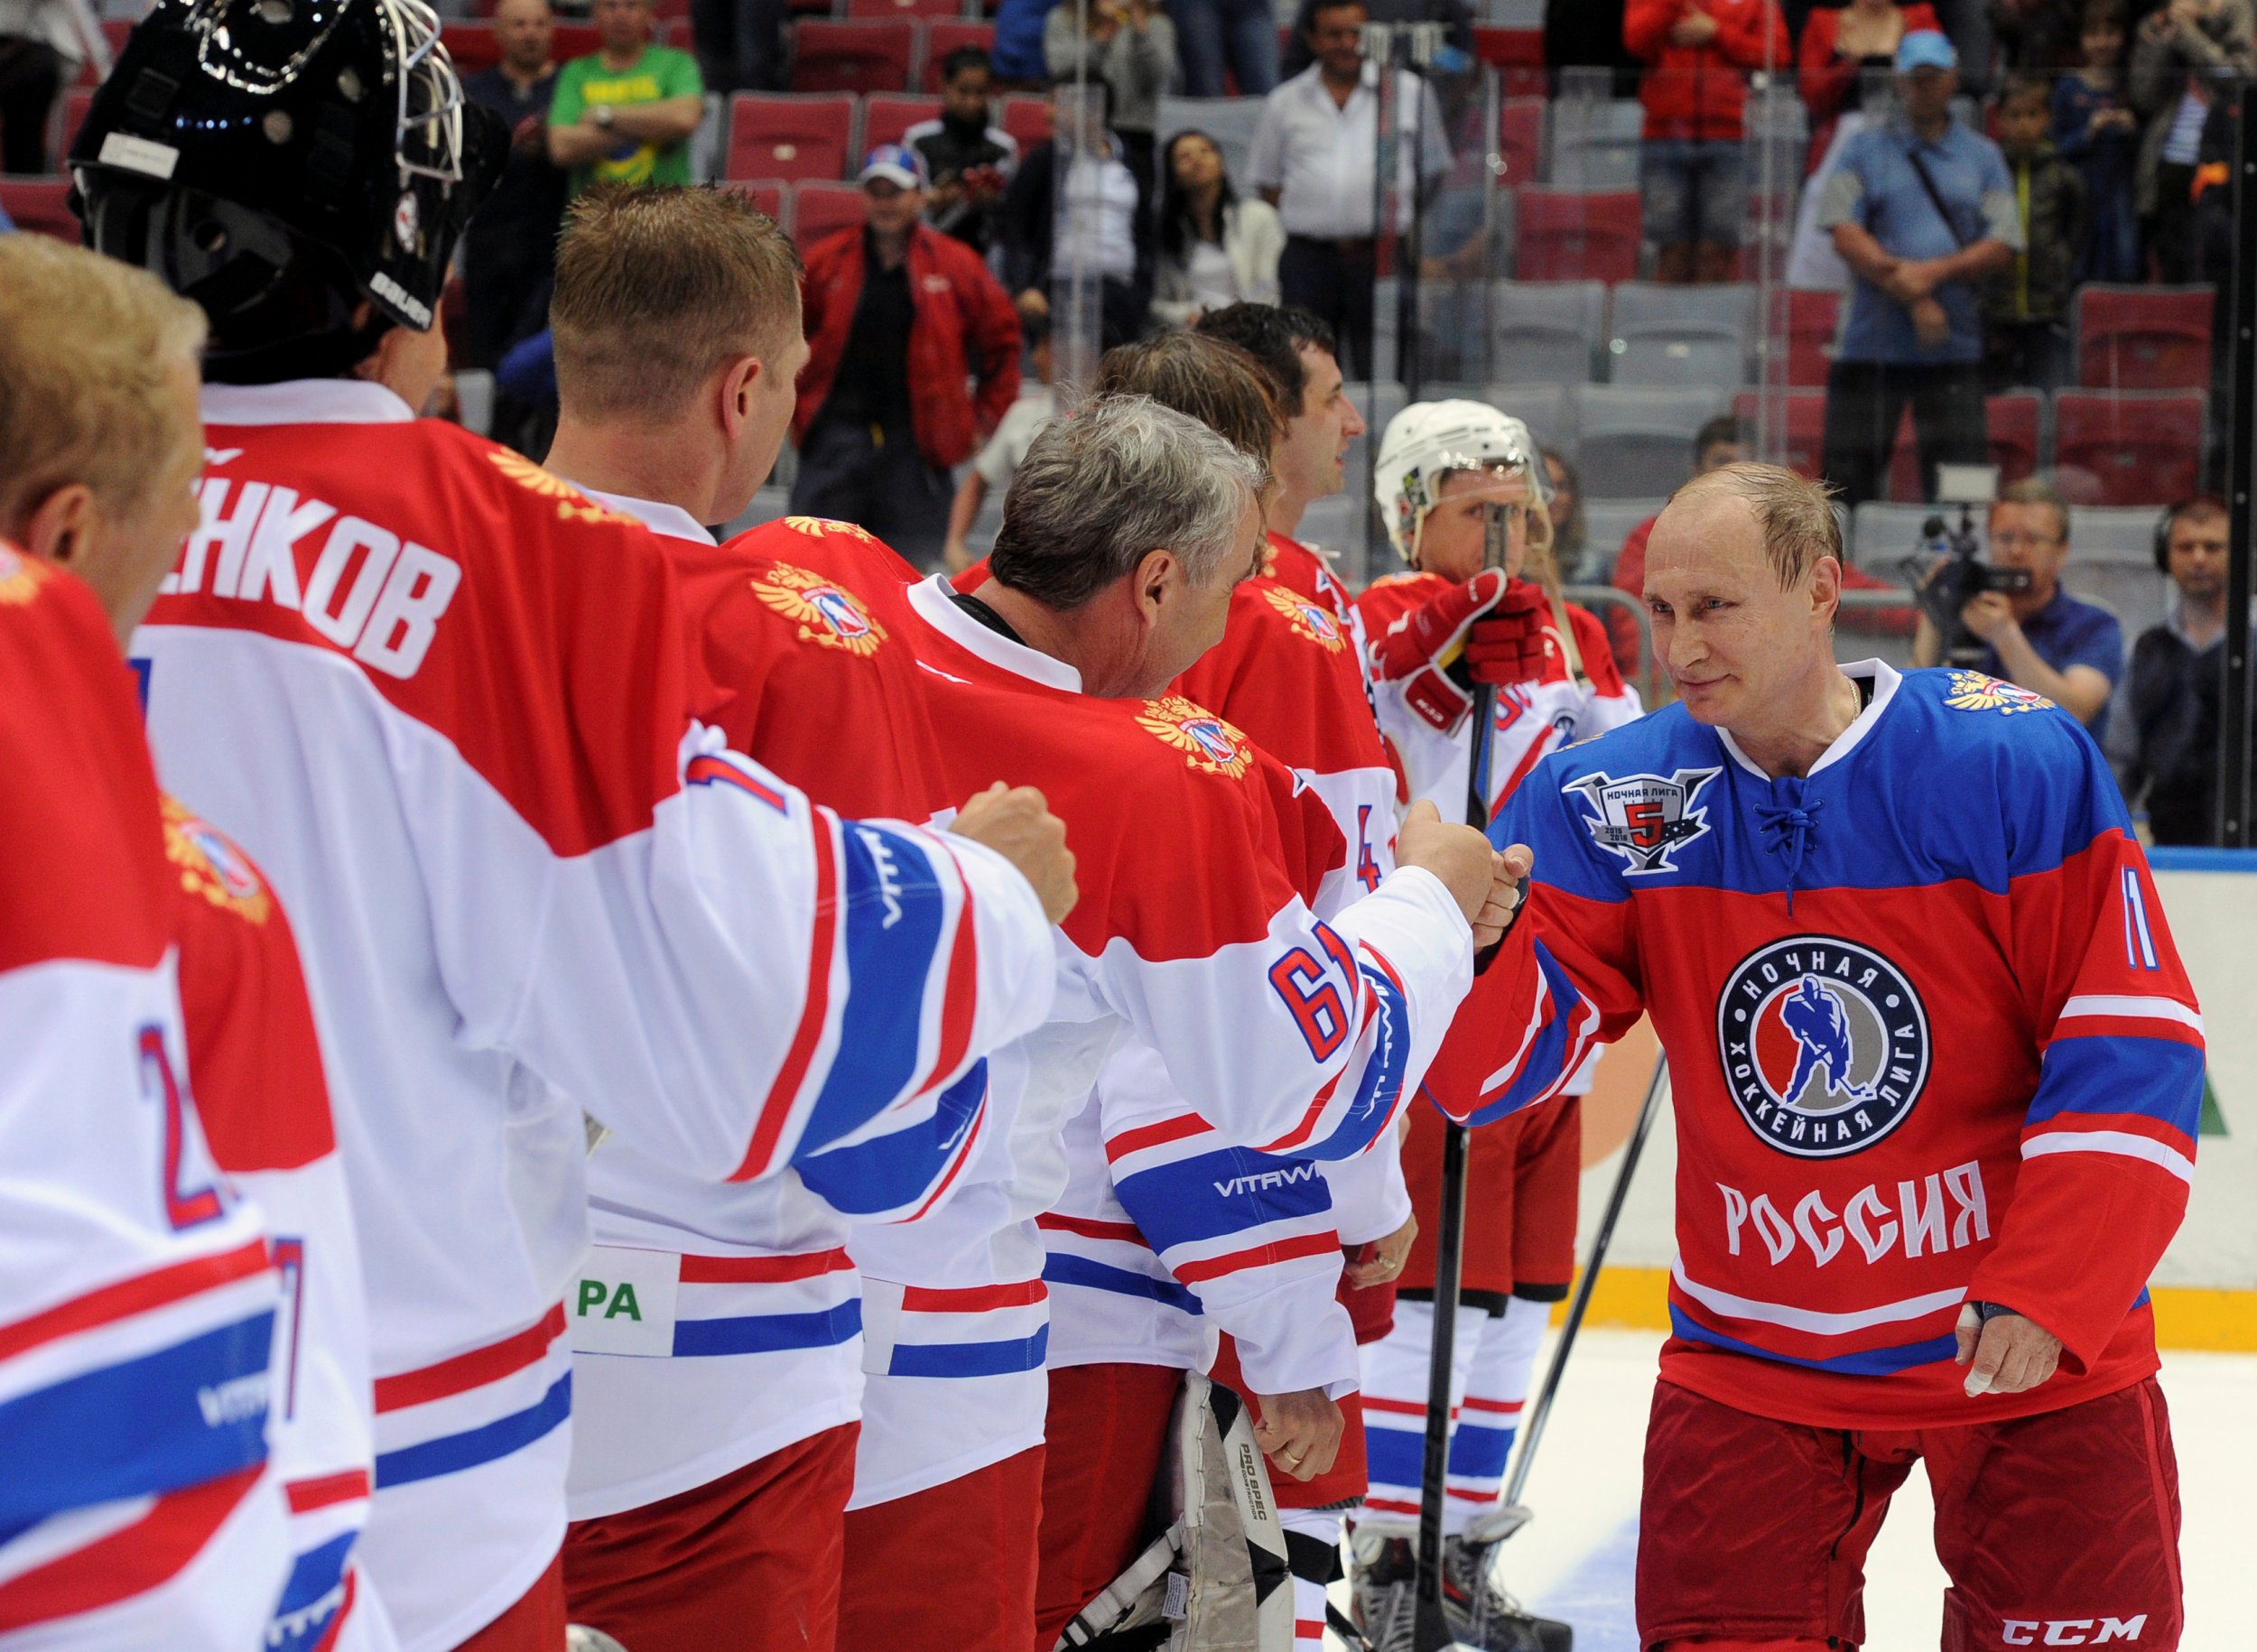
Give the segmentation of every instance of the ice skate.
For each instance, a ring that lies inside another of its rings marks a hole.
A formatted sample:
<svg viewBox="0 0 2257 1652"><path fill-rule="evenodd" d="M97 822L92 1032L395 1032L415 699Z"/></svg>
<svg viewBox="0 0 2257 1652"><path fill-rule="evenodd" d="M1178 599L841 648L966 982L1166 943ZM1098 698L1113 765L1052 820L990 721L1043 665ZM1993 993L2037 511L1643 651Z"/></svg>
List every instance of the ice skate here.
<svg viewBox="0 0 2257 1652"><path fill-rule="evenodd" d="M1574 1634L1569 1624L1528 1614L1513 1597L1497 1586L1492 1573L1497 1544L1456 1536L1444 1540L1444 1614L1457 1639L1486 1652L1570 1652Z"/></svg>

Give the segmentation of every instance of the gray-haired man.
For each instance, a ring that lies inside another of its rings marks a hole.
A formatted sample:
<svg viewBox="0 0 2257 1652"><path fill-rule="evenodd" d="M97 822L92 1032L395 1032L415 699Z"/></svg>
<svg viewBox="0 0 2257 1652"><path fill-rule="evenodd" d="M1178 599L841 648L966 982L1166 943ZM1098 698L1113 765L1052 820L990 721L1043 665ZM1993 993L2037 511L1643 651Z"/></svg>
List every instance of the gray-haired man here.
<svg viewBox="0 0 2257 1652"><path fill-rule="evenodd" d="M1167 1277L1150 1248L1037 1222L1063 1186L1061 1131L1073 1129L1101 1060L1119 1039L1147 1047L1201 1114L1170 1121L1151 1167L1186 1165L1240 1143L1333 1159L1362 1152L1415 1087L1471 981L1472 950L1500 937L1520 861L1494 855L1480 833L1416 814L1402 828L1398 870L1325 926L1305 900L1345 849L1324 806L1221 718L1167 691L1174 680L1221 636L1232 586L1253 572L1261 554L1263 467L1197 422L1141 397L1098 398L1036 437L1011 485L988 580L966 595L936 579L909 590L909 642L933 682L932 719L949 784L982 787L1004 767L1056 791L1089 894L1059 932L1059 1003L1052 1022L992 1063L994 1122L955 1196L912 1238L874 1230L854 1242L868 1303L864 1439L848 1525L846 1598L883 1591L900 1615L854 1626L869 1644L955 1644L933 1609L966 1592L965 1577L998 1580L989 1616L1033 1593L1036 1620L1013 1626L1013 1644L1047 1646L1088 1594L1032 1580L1038 1503L1090 1559L1138 1541L1144 1488L1088 1488L1073 1499L966 1497L947 1520L900 1517L889 1529L946 1536L868 1566L859 1545L881 1498L937 1499L988 1465L1010 1461L1040 1475L1045 1415L1109 1405L1106 1382L1182 1379L1161 1367L1088 1366L1046 1374L1047 1312L1038 1280L1063 1268L1129 1286Z"/></svg>

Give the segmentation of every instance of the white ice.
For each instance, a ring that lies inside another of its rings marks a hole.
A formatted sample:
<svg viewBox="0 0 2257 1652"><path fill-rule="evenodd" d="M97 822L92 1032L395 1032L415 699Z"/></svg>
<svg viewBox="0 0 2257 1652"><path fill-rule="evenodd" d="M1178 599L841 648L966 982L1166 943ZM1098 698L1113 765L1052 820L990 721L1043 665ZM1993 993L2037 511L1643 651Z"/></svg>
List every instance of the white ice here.
<svg viewBox="0 0 2257 1652"><path fill-rule="evenodd" d="M1638 1652L1632 1600L1642 1443L1662 1332L1604 1330L1581 1335L1525 1495L1536 1519L1504 1545L1499 1577L1530 1610L1574 1625L1576 1652ZM2181 1652L2246 1652L2257 1640L2257 1568L2250 1562L2257 1529L2249 1492L2257 1461L2257 1355L2166 1352L2161 1378L2170 1410L2180 1474L2187 1627ZM1933 1509L1925 1476L1916 1471L1895 1498L1869 1561L1865 1601L1869 1652L1928 1652L1938 1646L1946 1576L1931 1548ZM1548 1338L1536 1367L1540 1378L1552 1355Z"/></svg>

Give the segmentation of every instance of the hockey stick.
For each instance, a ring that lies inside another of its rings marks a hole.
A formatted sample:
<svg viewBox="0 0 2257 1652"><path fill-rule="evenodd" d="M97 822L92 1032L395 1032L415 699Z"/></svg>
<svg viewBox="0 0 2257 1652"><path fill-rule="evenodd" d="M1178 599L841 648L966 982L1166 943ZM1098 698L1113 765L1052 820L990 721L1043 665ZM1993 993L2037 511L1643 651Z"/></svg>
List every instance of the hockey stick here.
<svg viewBox="0 0 2257 1652"><path fill-rule="evenodd" d="M1502 1511L1516 1510L1564 1375L1564 1369L1586 1313L1611 1236L1663 1095L1668 1091L1669 1079L1666 1055L1657 1055L1656 1065L1593 1243L1534 1407L1521 1433L1519 1452L1502 1497ZM1502 1537L1527 1522L1525 1515L1510 1527L1498 1535Z"/></svg>
<svg viewBox="0 0 2257 1652"><path fill-rule="evenodd" d="M1461 1296L1463 1235L1466 1199L1468 1129L1454 1121L1445 1123L1441 1174L1441 1207L1436 1239L1429 1378L1422 1466L1417 1546L1417 1601L1414 1631L1414 1652L1442 1652L1455 1642L1444 1611L1444 1526L1457 1306ZM1466 822L1486 835L1489 827L1488 761L1496 691L1492 684L1474 684L1466 809ZM1486 512L1483 569L1505 567L1508 554L1509 508L1492 504Z"/></svg>

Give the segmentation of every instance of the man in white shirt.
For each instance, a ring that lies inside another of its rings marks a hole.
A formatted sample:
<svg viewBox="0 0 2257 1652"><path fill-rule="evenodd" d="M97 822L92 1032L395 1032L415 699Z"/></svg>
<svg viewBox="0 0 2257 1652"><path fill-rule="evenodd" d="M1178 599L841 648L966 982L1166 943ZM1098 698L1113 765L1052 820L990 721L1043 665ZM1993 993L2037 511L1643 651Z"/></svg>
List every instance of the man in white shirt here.
<svg viewBox="0 0 2257 1652"><path fill-rule="evenodd" d="M1379 132L1379 70L1366 56L1361 34L1369 16L1363 0L1318 0L1305 32L1315 62L1268 96L1249 156L1249 182L1278 209L1288 239L1278 269L1283 302L1305 306L1329 323L1342 339L1342 365L1356 376L1370 376L1377 219L1374 199ZM1407 228L1414 190L1432 186L1449 168L1451 154L1438 100L1430 86L1407 71L1398 72L1395 123L1400 138L1394 232Z"/></svg>

